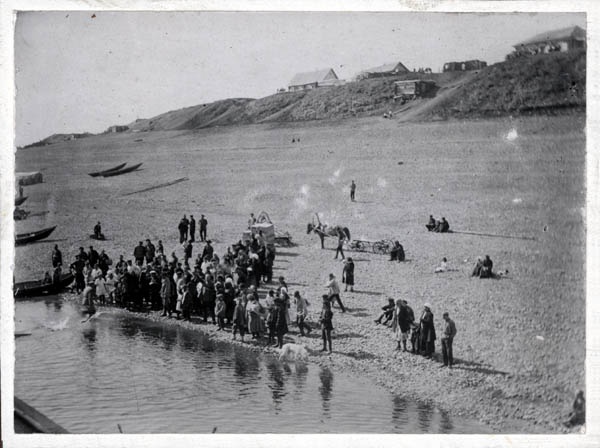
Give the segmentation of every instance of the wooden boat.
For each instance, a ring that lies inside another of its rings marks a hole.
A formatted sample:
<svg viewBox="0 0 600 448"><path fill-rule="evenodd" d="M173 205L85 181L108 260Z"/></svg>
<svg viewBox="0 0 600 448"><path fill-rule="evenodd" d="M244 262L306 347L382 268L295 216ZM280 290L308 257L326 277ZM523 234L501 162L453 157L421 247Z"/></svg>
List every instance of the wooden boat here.
<svg viewBox="0 0 600 448"><path fill-rule="evenodd" d="M43 283L43 280L30 281L15 283L14 288L14 297L17 298L41 296L51 294L56 294L73 282L74 278L73 273L63 273L58 283L57 284L49 283Z"/></svg>
<svg viewBox="0 0 600 448"><path fill-rule="evenodd" d="M95 177L102 176L105 174L122 169L126 164L127 163L123 163L113 168L98 172L88 173L91 177Z"/></svg>
<svg viewBox="0 0 600 448"><path fill-rule="evenodd" d="M101 175L104 177L108 177L115 176L131 172L136 170L144 163L138 163L140 164L133 165L129 167L115 171L112 171L108 173Z"/></svg>
<svg viewBox="0 0 600 448"><path fill-rule="evenodd" d="M15 206L19 206L25 202L28 198L28 196L23 196L15 198Z"/></svg>
<svg viewBox="0 0 600 448"><path fill-rule="evenodd" d="M47 237L56 229L56 225L52 227L33 232L17 234L15 238L15 245L21 245L36 241Z"/></svg>

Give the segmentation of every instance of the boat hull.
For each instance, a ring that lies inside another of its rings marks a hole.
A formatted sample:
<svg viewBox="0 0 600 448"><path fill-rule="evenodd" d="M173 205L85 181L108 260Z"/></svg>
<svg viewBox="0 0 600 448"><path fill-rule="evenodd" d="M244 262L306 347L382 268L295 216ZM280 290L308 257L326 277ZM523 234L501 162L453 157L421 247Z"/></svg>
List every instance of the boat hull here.
<svg viewBox="0 0 600 448"><path fill-rule="evenodd" d="M49 236L56 228L54 225L53 227L34 232L19 234L16 235L15 240L15 245L21 245L43 239Z"/></svg>
<svg viewBox="0 0 600 448"><path fill-rule="evenodd" d="M95 177L102 176L105 174L122 169L126 164L127 163L124 163L110 169L105 170L98 172L88 173L91 177Z"/></svg>
<svg viewBox="0 0 600 448"><path fill-rule="evenodd" d="M61 274L61 278L57 284L44 284L42 280L15 283L14 288L14 297L17 298L42 296L59 293L61 291L74 281L74 275L70 273Z"/></svg>
<svg viewBox="0 0 600 448"><path fill-rule="evenodd" d="M140 163L126 168L101 175L104 177L109 177L116 176L128 173L136 170L144 163Z"/></svg>

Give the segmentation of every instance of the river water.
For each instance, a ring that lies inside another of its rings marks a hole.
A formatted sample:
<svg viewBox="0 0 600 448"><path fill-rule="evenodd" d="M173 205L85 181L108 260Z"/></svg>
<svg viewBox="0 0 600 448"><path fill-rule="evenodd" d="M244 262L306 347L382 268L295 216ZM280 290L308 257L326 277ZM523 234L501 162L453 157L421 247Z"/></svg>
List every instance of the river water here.
<svg viewBox="0 0 600 448"><path fill-rule="evenodd" d="M425 405L406 400L362 379L341 374L313 364L280 363L274 356L257 353L236 345L215 341L199 332L152 322L122 313L103 312L85 324L75 304L52 297L16 303L16 331L32 333L16 340L15 394L73 433L117 433L119 424L125 433L206 433L214 430L220 433L475 433L488 431L476 422L458 420Z"/></svg>

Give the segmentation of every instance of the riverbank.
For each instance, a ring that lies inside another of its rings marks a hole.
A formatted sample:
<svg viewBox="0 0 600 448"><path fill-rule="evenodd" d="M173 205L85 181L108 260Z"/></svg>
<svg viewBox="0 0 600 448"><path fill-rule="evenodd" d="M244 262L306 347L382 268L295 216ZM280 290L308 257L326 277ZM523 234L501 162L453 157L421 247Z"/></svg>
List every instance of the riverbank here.
<svg viewBox="0 0 600 448"><path fill-rule="evenodd" d="M105 250L116 261L121 253L129 259L138 240L162 240L167 253L183 254L177 238L177 224L183 213L208 216L208 235L219 255L240 238L250 212L268 211L278 230L291 232L296 247L278 249L274 276L284 275L292 293L297 290L312 303L311 320L315 324L327 276L331 271L341 280L342 263L333 259L335 243L329 239L323 251L316 236L306 234L306 224L319 211L324 221L349 227L354 240L394 239L403 243L408 261L394 264L387 256L364 252L346 253L355 260L355 293L341 293L349 313L334 312L334 355L311 355L311 360L373 379L391 390L432 403L454 414L473 416L501 432L564 432L562 425L578 389L585 389L585 209L585 115L575 116L398 125L387 120L364 119L327 126L244 126L191 132L148 132L141 143L124 134L93 137L17 153L17 169L25 172L45 168L45 184L27 188L28 208L50 212L16 224L18 233L58 224L51 240L16 248L15 281L44 277L53 245L58 244L66 261L71 261L80 246ZM390 297L406 299L418 317L425 302L431 303L439 336L442 329L442 313L448 311L459 331L454 342L455 370L439 369L440 362L396 351L391 330L373 323ZM480 280L469 276L476 258L489 253L497 270L510 273L502 280ZM88 177L87 173L128 161L144 160L143 170L107 180ZM447 217L453 230L478 232L496 236L456 233L439 235L424 228L428 215ZM185 176L190 181L136 195L125 194ZM101 221L107 241L91 241L89 235L96 221ZM322 348L318 333L303 341L312 351ZM353 178L357 183L356 203L348 200L348 186ZM433 273L443 256L447 258L451 272ZM199 330L217 334L211 326L198 325ZM203 249L198 242L192 256ZM229 339L230 333L214 337Z"/></svg>

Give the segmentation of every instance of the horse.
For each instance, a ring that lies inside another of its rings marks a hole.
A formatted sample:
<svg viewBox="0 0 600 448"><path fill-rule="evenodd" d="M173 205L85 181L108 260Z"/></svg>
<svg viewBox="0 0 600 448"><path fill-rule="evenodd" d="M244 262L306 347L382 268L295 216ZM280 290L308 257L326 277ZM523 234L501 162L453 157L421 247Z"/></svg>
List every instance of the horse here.
<svg viewBox="0 0 600 448"><path fill-rule="evenodd" d="M337 225L335 226L330 226L324 225L320 223L316 225L312 223L308 223L307 228L307 234L310 234L312 232L317 233L321 241L321 248L324 249L324 238L328 236L335 237L339 237L341 236L349 241L351 240L350 232L348 228Z"/></svg>

